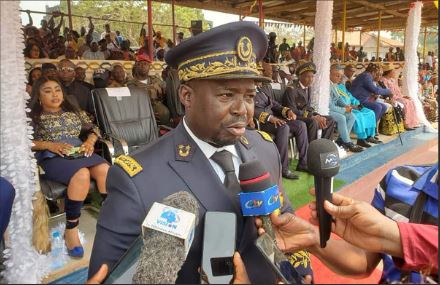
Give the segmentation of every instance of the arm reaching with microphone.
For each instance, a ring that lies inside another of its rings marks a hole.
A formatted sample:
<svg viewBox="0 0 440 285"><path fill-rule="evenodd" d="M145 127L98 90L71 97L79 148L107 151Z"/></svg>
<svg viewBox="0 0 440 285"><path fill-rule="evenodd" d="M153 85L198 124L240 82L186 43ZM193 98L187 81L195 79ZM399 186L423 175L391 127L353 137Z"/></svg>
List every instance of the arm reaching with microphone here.
<svg viewBox="0 0 440 285"><path fill-rule="evenodd" d="M383 215L371 205L363 201L356 201L351 198L336 194L333 194L333 204L325 200L324 209L336 219L332 223L332 231L349 243L372 252L386 253L396 257L402 257L402 248L398 226L396 222ZM311 211L311 222L316 224L317 220L316 201L310 204ZM314 194L314 190L311 190L312 194Z"/></svg>
<svg viewBox="0 0 440 285"><path fill-rule="evenodd" d="M411 254L410 238L417 238L418 242L428 236L438 236L438 227L434 226L395 222L383 215L372 206L365 202L357 201L338 194L333 194L333 204L327 201L324 204L325 210L335 218L331 230L345 240L330 239L326 248L319 248L319 233L317 229L307 222L289 213L278 216L274 214L270 215L278 245L282 251L291 251L301 249L307 249L335 272L345 275L355 275L361 277L370 274L380 261L380 253L386 253L398 258L404 258L403 262L399 259L394 261L409 269L424 268L429 265L435 271L438 266L437 258L432 258L438 251L438 244L428 240L423 241L426 247L425 262L415 262ZM317 217L316 202L311 202L310 207L312 211L310 221L317 225ZM261 219L255 219L259 234L264 233ZM312 188L311 195L315 194Z"/></svg>

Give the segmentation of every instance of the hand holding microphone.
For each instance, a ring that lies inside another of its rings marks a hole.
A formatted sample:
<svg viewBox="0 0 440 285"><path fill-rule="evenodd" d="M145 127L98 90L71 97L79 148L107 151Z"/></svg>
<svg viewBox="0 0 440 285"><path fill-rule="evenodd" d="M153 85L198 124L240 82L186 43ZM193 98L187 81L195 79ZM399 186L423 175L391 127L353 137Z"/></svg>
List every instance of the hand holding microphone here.
<svg viewBox="0 0 440 285"><path fill-rule="evenodd" d="M335 218L332 224L332 232L333 232L348 242L354 245L372 252L386 252L394 256L399 256L399 250L400 244L395 236L398 231L397 223L384 215L367 202L353 200L352 198L337 194L333 194L333 203L326 201L324 205L325 210ZM311 217L310 221L315 224L318 224L317 213L317 205L315 201L310 204L311 212ZM311 189L310 193L315 196L315 190Z"/></svg>
<svg viewBox="0 0 440 285"><path fill-rule="evenodd" d="M332 203L333 183L333 178L339 171L339 153L336 145L331 140L325 139L319 139L311 142L307 152L308 169L314 176L314 180L316 192L317 214L319 225L320 244L321 248L325 247L327 242L330 237L331 227L331 215L324 210L324 201L326 200Z"/></svg>

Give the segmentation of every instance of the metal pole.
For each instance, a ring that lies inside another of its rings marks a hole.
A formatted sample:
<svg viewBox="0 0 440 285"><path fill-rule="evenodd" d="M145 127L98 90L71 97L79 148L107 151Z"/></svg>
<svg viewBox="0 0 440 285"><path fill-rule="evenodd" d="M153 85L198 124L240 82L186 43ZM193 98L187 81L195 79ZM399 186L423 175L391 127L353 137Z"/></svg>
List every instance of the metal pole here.
<svg viewBox="0 0 440 285"><path fill-rule="evenodd" d="M264 24L263 19L264 15L263 14L263 7L262 0L258 0L259 10L259 26L264 29Z"/></svg>
<svg viewBox="0 0 440 285"><path fill-rule="evenodd" d="M342 30L342 62L345 62L345 38L346 20L346 0L344 0L343 3L343 13Z"/></svg>
<svg viewBox="0 0 440 285"><path fill-rule="evenodd" d="M359 46L363 45L362 44L362 30L360 30L359 33L360 33L359 40Z"/></svg>
<svg viewBox="0 0 440 285"><path fill-rule="evenodd" d="M72 17L71 8L71 0L67 0L68 17L69 21L69 28L71 32L73 29Z"/></svg>
<svg viewBox="0 0 440 285"><path fill-rule="evenodd" d="M380 38L381 23L382 11L379 11L379 15L378 28L377 45L376 52L376 61L378 61L379 55Z"/></svg>
<svg viewBox="0 0 440 285"><path fill-rule="evenodd" d="M405 53L406 38L406 26L403 30L403 39L404 43L403 50Z"/></svg>
<svg viewBox="0 0 440 285"><path fill-rule="evenodd" d="M426 25L424 29L424 33L423 48L423 54L422 59L423 57L423 63L425 58L426 44L427 33L427 29Z"/></svg>
<svg viewBox="0 0 440 285"><path fill-rule="evenodd" d="M173 33L173 42L175 45L176 41L176 33L175 16L175 0L172 0L172 17Z"/></svg>
<svg viewBox="0 0 440 285"><path fill-rule="evenodd" d="M112 19L108 19L104 21L111 22L129 23L136 24L142 24L142 22L132 21L120 20ZM52 15L52 13L36 11L31 11L33 10L29 11L34 14ZM157 26L172 27L172 24L165 24L159 23L155 23L153 24ZM89 16L84 16L80 15L72 14L72 17L75 17L87 19L89 18ZM90 17L93 21L94 20L102 21L103 19L99 17ZM190 27L178 26L176 27L178 27L186 29L190 29ZM28 10L18 10L21 12L25 12Z"/></svg>
<svg viewBox="0 0 440 285"><path fill-rule="evenodd" d="M149 49L149 55L151 60L153 60L153 35L152 16L152 0L148 0L147 5L148 11L148 31Z"/></svg>
<svg viewBox="0 0 440 285"><path fill-rule="evenodd" d="M306 43L305 45L306 37L306 26L305 23L303 27L304 27L303 32L303 46L305 49Z"/></svg>

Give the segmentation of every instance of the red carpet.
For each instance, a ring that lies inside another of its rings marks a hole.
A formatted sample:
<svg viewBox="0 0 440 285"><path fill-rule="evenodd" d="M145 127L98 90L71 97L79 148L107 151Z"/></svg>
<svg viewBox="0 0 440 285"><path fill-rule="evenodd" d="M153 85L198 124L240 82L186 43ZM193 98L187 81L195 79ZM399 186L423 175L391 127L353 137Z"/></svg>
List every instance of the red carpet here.
<svg viewBox="0 0 440 285"><path fill-rule="evenodd" d="M377 284L379 281L382 273L380 269L375 269L373 273L369 277L360 279L350 278L339 275L331 271L329 268L319 261L319 259L311 255L312 266L314 274L315 283L318 284ZM308 220L310 216L310 210L307 204L295 211L296 215L306 220ZM332 234L332 238L340 238L335 235Z"/></svg>

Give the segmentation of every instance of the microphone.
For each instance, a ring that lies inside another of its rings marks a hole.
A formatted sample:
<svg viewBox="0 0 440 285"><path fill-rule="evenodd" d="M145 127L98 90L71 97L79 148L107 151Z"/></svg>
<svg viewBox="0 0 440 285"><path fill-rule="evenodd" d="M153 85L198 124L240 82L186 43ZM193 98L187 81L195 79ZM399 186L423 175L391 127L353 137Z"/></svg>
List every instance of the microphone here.
<svg viewBox="0 0 440 285"><path fill-rule="evenodd" d="M324 201L327 200L332 203L333 183L333 178L339 171L339 153L337 147L331 140L325 139L319 139L311 142L307 152L308 169L314 176L314 180L319 224L320 244L320 248L325 248L327 242L330 237L332 217L324 210Z"/></svg>
<svg viewBox="0 0 440 285"><path fill-rule="evenodd" d="M261 216L266 233L275 241L275 235L273 231L271 222L268 216L271 213L280 208L279 190L277 184L272 182L271 179L270 174L258 160L254 160L252 161L246 162L240 165L239 172L239 178L242 191L239 195L240 197L240 202L243 216Z"/></svg>
<svg viewBox="0 0 440 285"><path fill-rule="evenodd" d="M143 236L143 246L138 263L137 267L132 279L133 283L138 284L171 284L175 283L178 274L185 260L193 239L195 227L198 223L199 205L194 196L184 190L170 195L163 200L163 204L158 203L154 203L146 217L142 226Z"/></svg>

